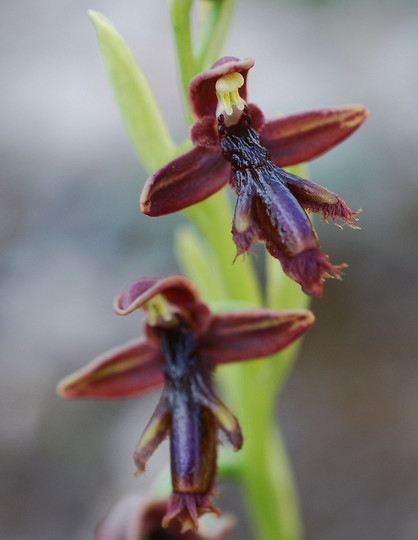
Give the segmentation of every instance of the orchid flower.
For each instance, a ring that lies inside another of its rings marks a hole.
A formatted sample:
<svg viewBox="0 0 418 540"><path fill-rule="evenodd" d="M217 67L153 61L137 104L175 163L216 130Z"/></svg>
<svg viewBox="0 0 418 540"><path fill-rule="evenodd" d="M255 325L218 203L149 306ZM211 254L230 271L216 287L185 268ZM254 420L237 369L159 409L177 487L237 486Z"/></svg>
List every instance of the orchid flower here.
<svg viewBox="0 0 418 540"><path fill-rule="evenodd" d="M338 277L344 265L334 266L322 251L307 212L320 212L323 219L331 218L333 222L338 218L355 229L356 212L351 210L339 196L325 188L279 168L308 160L321 154L338 143L358 128L368 115L367 109L360 105L350 105L304 112L267 121L258 106L247 102L247 74L255 62L249 58L242 60L232 57L223 57L208 70L196 75L189 84L188 95L190 109L195 121L191 128L193 147L158 170L147 180L140 197L140 211L150 216L159 216L180 210L203 200L222 188L229 182L237 196L232 232L238 255L246 253L254 242L264 242L269 253L280 261L286 274L299 283L306 294L322 295L322 281L327 277Z"/></svg>
<svg viewBox="0 0 418 540"><path fill-rule="evenodd" d="M163 386L161 398L139 442L134 454L138 474L143 473L148 459L164 438L170 437L172 492L162 523L167 528L175 517L180 522L182 532L198 529L198 517L209 512L220 515L220 510L211 503L216 478L218 431L224 432L235 450L241 449L242 441L241 429L236 418L217 396L212 379L213 371L217 365L269 355L280 350L300 336L315 321L312 312L304 309L283 310L259 309L232 311L215 314L202 302L192 283L183 276L171 276L164 278L143 278L130 283L114 300L114 309L117 314L126 315L141 307L148 315L143 329L145 337L127 343L104 354L85 367L63 380L58 387L59 394L65 398L93 397L112 398L133 396Z"/></svg>

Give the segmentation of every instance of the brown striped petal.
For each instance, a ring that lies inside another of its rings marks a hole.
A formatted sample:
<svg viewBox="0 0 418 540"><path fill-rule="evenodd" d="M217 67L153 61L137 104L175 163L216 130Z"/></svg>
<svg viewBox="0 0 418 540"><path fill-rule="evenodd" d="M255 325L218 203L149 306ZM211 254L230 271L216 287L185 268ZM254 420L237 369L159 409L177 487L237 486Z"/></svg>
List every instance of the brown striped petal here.
<svg viewBox="0 0 418 540"><path fill-rule="evenodd" d="M83 368L68 376L59 383L57 391L60 396L67 399L86 397L103 398L120 398L134 396L157 388L163 385L164 381L162 370L163 361L159 344L142 339L128 342L103 354Z"/></svg>
<svg viewBox="0 0 418 540"><path fill-rule="evenodd" d="M145 184L140 197L140 209L142 213L151 216L159 216L175 212L202 201L222 188L227 184L230 176L230 164L223 159L218 148L212 149L196 146L168 163L149 177Z"/></svg>
<svg viewBox="0 0 418 540"><path fill-rule="evenodd" d="M368 111L363 105L345 105L341 106L308 111L285 116L265 122L259 133L261 142L269 151L274 162L281 167L299 163L316 157L333 147L348 136L360 126L368 116Z"/></svg>
<svg viewBox="0 0 418 540"><path fill-rule="evenodd" d="M214 316L211 326L205 334L200 336L199 343L199 352L203 357L207 357L215 363L220 364L241 360L256 358L272 354L282 349L298 337L314 323L314 317L311 311L303 309L283 310L258 309L254 310L221 313Z"/></svg>

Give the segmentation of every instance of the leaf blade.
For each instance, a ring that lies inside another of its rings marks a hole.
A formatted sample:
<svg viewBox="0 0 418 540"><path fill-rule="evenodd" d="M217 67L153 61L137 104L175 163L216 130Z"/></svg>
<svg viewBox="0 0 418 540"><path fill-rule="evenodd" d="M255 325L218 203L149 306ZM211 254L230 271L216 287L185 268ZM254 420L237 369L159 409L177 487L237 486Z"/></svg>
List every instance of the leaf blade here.
<svg viewBox="0 0 418 540"><path fill-rule="evenodd" d="M153 171L171 159L176 151L176 147L170 136L151 88L145 76L135 60L131 51L109 20L98 12L89 10L89 16L94 25L102 57L122 119L125 125L133 145L141 161L148 171Z"/></svg>

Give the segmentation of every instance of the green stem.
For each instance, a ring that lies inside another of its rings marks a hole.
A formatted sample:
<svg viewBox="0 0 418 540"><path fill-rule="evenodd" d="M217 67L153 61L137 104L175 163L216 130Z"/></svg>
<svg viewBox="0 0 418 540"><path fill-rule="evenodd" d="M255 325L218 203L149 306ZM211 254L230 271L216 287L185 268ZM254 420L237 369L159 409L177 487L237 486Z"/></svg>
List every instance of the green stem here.
<svg viewBox="0 0 418 540"><path fill-rule="evenodd" d="M299 540L302 536L302 530L298 500L291 469L275 418L275 403L278 390L278 383L283 381L297 354L298 344L269 358L232 365L224 366L218 371L217 376L228 404L239 419L244 437L244 444L239 456L237 476L243 489L250 519L256 540Z"/></svg>
<svg viewBox="0 0 418 540"><path fill-rule="evenodd" d="M295 487L286 451L277 426L270 418L268 411L259 411L259 418L269 418L269 422L258 422L258 429L251 429L251 437L247 436L240 478L248 508L257 540L298 540L302 537L301 522ZM260 415L264 413L264 417Z"/></svg>
<svg viewBox="0 0 418 540"><path fill-rule="evenodd" d="M199 71L207 69L218 59L231 21L235 5L235 0L210 0L205 2L201 2L202 10L202 21L195 49L195 56Z"/></svg>
<svg viewBox="0 0 418 540"><path fill-rule="evenodd" d="M212 247L217 256L218 262L223 271L225 289L229 299L245 300L256 305L261 305L261 291L255 271L250 259L238 260L233 264L236 251L230 232L232 219L232 210L226 190L222 190L209 198L184 210L185 215L190 219Z"/></svg>
<svg viewBox="0 0 418 540"><path fill-rule="evenodd" d="M186 122L188 125L193 121L188 107L187 98L187 94L188 86L190 81L198 71L193 53L191 36L190 21L190 11L192 6L193 0L169 0L169 9L176 47L180 75L180 79L182 90L183 102L186 118Z"/></svg>

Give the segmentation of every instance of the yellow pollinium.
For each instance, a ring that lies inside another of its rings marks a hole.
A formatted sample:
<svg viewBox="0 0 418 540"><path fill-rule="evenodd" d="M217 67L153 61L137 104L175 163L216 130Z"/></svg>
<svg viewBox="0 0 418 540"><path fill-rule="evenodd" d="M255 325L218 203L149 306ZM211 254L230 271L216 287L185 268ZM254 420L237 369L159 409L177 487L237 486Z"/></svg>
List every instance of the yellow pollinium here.
<svg viewBox="0 0 418 540"><path fill-rule="evenodd" d="M228 115L232 115L234 106L240 111L244 110L245 102L239 95L238 89L242 87L244 83L244 78L239 72L235 72L223 76L217 80L215 86L217 97L221 110Z"/></svg>
<svg viewBox="0 0 418 540"><path fill-rule="evenodd" d="M148 318L147 322L149 326L172 325L177 324L177 317L170 308L169 304L165 298L162 294L157 294L150 300L144 305L147 309Z"/></svg>

